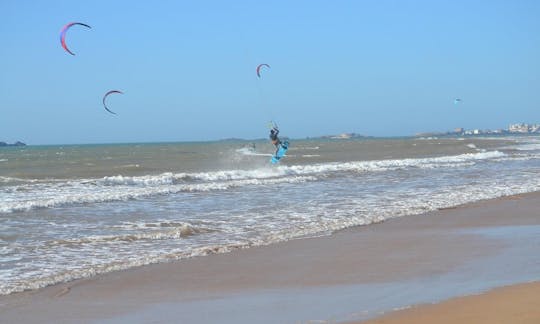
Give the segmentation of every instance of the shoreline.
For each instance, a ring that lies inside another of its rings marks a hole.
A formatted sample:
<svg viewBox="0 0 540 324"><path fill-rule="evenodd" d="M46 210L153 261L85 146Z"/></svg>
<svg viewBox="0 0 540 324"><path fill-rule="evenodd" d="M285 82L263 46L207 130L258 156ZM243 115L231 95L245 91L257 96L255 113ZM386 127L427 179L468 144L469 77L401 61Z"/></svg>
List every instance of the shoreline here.
<svg viewBox="0 0 540 324"><path fill-rule="evenodd" d="M486 270L508 261L519 262L530 253L517 239L514 231L535 230L540 226L540 192L525 194L475 202L449 209L391 219L382 223L345 229L328 236L300 239L259 247L159 264L155 264L50 286L37 290L0 296L0 317L8 320L27 323L64 321L68 322L93 321L127 322L139 318L143 321L166 321L183 319L187 322L209 322L226 319L225 322L250 322L271 313L280 322L300 322L309 320L356 321L377 317L396 308L439 301L531 280L538 280L538 269L522 273L518 263L507 278L501 273L486 274ZM461 281L469 282L471 287L456 288L455 277ZM501 237L488 231L502 229L509 232ZM411 296L391 297L401 291L408 291ZM237 310L246 304L250 306L239 315ZM431 289L420 288L426 284L433 284ZM380 298L379 303L372 303L374 298Z"/></svg>

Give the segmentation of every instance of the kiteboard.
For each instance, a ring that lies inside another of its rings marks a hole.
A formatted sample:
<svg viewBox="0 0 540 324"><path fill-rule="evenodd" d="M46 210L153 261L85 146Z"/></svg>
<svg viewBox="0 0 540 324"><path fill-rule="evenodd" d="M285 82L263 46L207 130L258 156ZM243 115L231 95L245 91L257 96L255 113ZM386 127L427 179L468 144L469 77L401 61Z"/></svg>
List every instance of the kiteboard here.
<svg viewBox="0 0 540 324"><path fill-rule="evenodd" d="M272 157L270 162L273 164L274 164L278 163L281 158L285 155L287 151L289 146L289 142L287 141L285 141L280 144L278 149L276 153Z"/></svg>

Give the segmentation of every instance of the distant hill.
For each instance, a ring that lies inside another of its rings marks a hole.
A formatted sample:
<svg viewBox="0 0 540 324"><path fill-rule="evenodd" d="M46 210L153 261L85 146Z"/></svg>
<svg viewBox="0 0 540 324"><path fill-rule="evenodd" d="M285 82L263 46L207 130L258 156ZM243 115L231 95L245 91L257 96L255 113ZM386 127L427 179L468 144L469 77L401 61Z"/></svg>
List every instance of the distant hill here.
<svg viewBox="0 0 540 324"><path fill-rule="evenodd" d="M1 142L0 140L0 147L15 146L26 146L26 144L22 142L18 141L12 144L9 144L5 142Z"/></svg>

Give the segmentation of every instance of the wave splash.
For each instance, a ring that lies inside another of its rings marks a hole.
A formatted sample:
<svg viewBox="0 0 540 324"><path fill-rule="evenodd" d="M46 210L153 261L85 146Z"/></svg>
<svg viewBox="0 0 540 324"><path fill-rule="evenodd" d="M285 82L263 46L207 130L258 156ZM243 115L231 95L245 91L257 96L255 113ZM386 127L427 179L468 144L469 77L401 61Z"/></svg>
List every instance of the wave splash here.
<svg viewBox="0 0 540 324"><path fill-rule="evenodd" d="M271 167L248 170L223 170L193 173L176 173L168 172L155 175L131 176L116 175L95 179L64 180L60 179L44 180L27 180L15 178L1 177L0 193L7 198L0 203L0 213L9 213L27 211L38 208L53 208L66 205L123 201L143 198L155 195L166 195L187 192L203 192L220 191L249 186L258 186L315 181L328 176L337 176L350 173L366 173L402 170L411 168L428 169L466 167L485 161L493 161L511 157L501 151L490 151L438 157L342 162Z"/></svg>

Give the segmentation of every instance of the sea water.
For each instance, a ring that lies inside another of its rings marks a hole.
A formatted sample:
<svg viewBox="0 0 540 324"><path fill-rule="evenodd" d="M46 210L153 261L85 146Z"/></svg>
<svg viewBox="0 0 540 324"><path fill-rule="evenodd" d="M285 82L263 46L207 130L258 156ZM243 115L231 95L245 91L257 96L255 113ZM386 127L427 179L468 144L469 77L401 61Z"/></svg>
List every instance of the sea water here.
<svg viewBox="0 0 540 324"><path fill-rule="evenodd" d="M166 262L307 237L326 235L351 226L367 226L391 218L417 214L480 200L540 190L540 136L509 136L492 138L413 138L336 140L324 139L292 140L287 156L276 166L268 163L274 147L266 141L222 141L214 142L10 147L0 149L0 294L8 294L108 272L159 262Z"/></svg>

